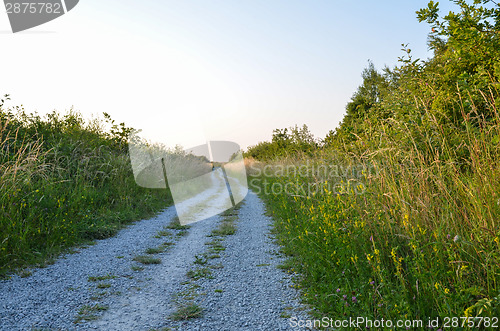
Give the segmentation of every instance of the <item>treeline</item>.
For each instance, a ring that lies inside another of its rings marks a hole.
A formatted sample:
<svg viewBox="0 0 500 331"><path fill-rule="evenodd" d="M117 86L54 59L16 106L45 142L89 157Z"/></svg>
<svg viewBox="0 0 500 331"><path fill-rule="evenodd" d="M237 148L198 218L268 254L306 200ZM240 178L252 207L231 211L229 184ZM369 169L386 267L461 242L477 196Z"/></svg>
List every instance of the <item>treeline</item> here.
<svg viewBox="0 0 500 331"><path fill-rule="evenodd" d="M390 145L395 138L408 149L416 148L423 151L430 148L436 151L442 142L432 137L443 136L448 144L457 148L457 157L467 160L470 156L461 142L472 131L481 129L490 124L496 125L497 112L500 102L500 37L499 8L491 1L483 0L469 4L465 1L454 1L462 10L458 13L450 13L441 19L438 15L438 3L430 2L427 7L417 12L418 20L428 22L431 28L428 38L428 47L434 51L433 57L426 60L414 59L409 48L403 44L403 54L399 59L400 65L393 68L386 67L380 73L371 62L362 74L363 81L346 107L346 114L338 128L332 129L326 137L316 142L306 126L275 130L271 142L262 142L249 148L246 155L259 160L266 160L299 153L311 154L315 150L333 148L337 150L362 152L371 148L382 148ZM491 136L492 142L500 142L500 137Z"/></svg>
<svg viewBox="0 0 500 331"><path fill-rule="evenodd" d="M261 142L254 146L249 147L245 153L245 157L250 157L257 160L264 161L273 160L277 158L297 155L299 154L312 155L322 144L316 140L305 123L300 129L297 125L295 127L280 129L274 129L271 142Z"/></svg>
<svg viewBox="0 0 500 331"><path fill-rule="evenodd" d="M135 182L128 155L127 137L132 130L123 123L117 124L105 113L103 118L86 122L79 113L71 111L63 115L55 112L42 117L36 114L26 113L22 107L6 107L9 97L5 96L0 103L0 276L19 268L31 265L42 265L67 248L87 241L111 236L125 223L151 215L170 203L170 198L165 190L150 190L139 187Z"/></svg>
<svg viewBox="0 0 500 331"><path fill-rule="evenodd" d="M390 145L395 137L405 150L416 149L423 152L436 153L439 149L445 158L446 152L442 150L443 142L435 138L442 137L447 146L453 146L454 155L458 160L469 162L470 154L463 142L467 135L483 133L486 126L497 124L500 101L500 9L490 1L474 1L474 5L463 1L453 1L461 7L460 13L450 13L442 19L438 17L438 4L431 1L428 7L417 12L418 20L430 23L431 31L428 38L428 45L434 52L434 56L428 60L413 59L409 48L403 45L404 54L400 59L401 65L392 69L386 68L381 72L376 71L372 63L363 72L363 83L358 89L346 109L347 113L339 128L332 132L328 139L328 145L340 149L348 149L379 148ZM498 142L498 137L491 135L489 141Z"/></svg>
<svg viewBox="0 0 500 331"><path fill-rule="evenodd" d="M305 300L316 308L317 316L363 316L374 319L423 319L441 317L440 328L447 316L488 317L486 328L491 326L492 318L500 314L500 139L500 6L489 0L473 1L454 0L460 10L440 18L437 3L430 1L427 7L417 12L418 20L430 24L429 47L435 52L429 60L414 59L405 45L398 66L377 71L371 63L363 72L363 82L347 105L343 122L318 144L301 145L292 139L284 139L296 143L280 144L277 130L271 143L262 143L249 149L246 155L276 165L292 165L278 169L308 166L309 171L280 172L278 176L265 176L260 170L260 191L274 214L283 251L290 255L289 269L301 273L300 285L305 293Z"/></svg>

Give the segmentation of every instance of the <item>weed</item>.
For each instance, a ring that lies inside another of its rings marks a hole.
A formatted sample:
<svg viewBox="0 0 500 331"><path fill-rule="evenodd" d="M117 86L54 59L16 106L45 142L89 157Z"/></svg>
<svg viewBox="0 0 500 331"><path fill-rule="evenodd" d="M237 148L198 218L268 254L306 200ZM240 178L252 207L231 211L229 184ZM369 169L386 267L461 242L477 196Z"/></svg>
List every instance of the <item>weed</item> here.
<svg viewBox="0 0 500 331"><path fill-rule="evenodd" d="M208 254L216 254L220 252L225 250L225 248L223 245L221 240L217 238L205 243L205 245L211 246L207 253Z"/></svg>
<svg viewBox="0 0 500 331"><path fill-rule="evenodd" d="M191 227L188 225L181 225L178 219L179 218L176 218L166 226L166 229L177 230L187 230Z"/></svg>
<svg viewBox="0 0 500 331"><path fill-rule="evenodd" d="M144 270L144 267L136 265L132 265L131 268L133 271L140 271Z"/></svg>
<svg viewBox="0 0 500 331"><path fill-rule="evenodd" d="M192 263L200 265L205 265L207 263L207 259L206 257L202 255L203 256L196 255L195 257L195 261Z"/></svg>
<svg viewBox="0 0 500 331"><path fill-rule="evenodd" d="M284 318L289 319L291 316L289 312L285 311L283 311L280 315L281 318Z"/></svg>
<svg viewBox="0 0 500 331"><path fill-rule="evenodd" d="M95 286L99 289L101 289L110 288L111 286L111 284L107 283L100 283Z"/></svg>
<svg viewBox="0 0 500 331"><path fill-rule="evenodd" d="M114 279L117 277L115 275L107 274L108 275L98 276L90 276L88 277L88 281L93 282L101 281L105 280Z"/></svg>
<svg viewBox="0 0 500 331"><path fill-rule="evenodd" d="M212 231L210 236L225 236L232 235L236 232L236 228L233 222L231 222L223 221L220 226Z"/></svg>
<svg viewBox="0 0 500 331"><path fill-rule="evenodd" d="M172 235L171 232L170 232L166 230L160 230L160 232L159 230L155 236L155 238L161 239L159 238L170 236Z"/></svg>
<svg viewBox="0 0 500 331"><path fill-rule="evenodd" d="M286 259L285 261L277 266L278 269L281 269L285 271L291 271L293 270L295 265L295 261L292 259Z"/></svg>
<svg viewBox="0 0 500 331"><path fill-rule="evenodd" d="M192 302L181 305L182 306L178 307L177 310L173 313L171 314L170 318L173 320L186 320L201 317L203 313L203 309L197 304Z"/></svg>
<svg viewBox="0 0 500 331"><path fill-rule="evenodd" d="M189 232L186 230L181 230L177 231L176 235L177 237L181 237L187 235Z"/></svg>
<svg viewBox="0 0 500 331"><path fill-rule="evenodd" d="M134 261L144 264L161 264L161 259L157 258L154 258L150 256L141 255L133 258Z"/></svg>
<svg viewBox="0 0 500 331"><path fill-rule="evenodd" d="M199 268L194 270L190 270L187 272L187 276L192 279L196 280L201 278L210 277L211 275L211 270L208 268Z"/></svg>
<svg viewBox="0 0 500 331"><path fill-rule="evenodd" d="M238 214L236 210L233 208L229 208L231 209L228 209L222 213L220 214L225 217L237 216Z"/></svg>
<svg viewBox="0 0 500 331"><path fill-rule="evenodd" d="M98 301L105 297L109 295L109 292L105 291L101 292L100 292L93 294L90 298L91 300Z"/></svg>
<svg viewBox="0 0 500 331"><path fill-rule="evenodd" d="M223 268L223 264L221 263L217 263L219 264L212 264L208 266L209 268L214 269L221 269Z"/></svg>
<svg viewBox="0 0 500 331"><path fill-rule="evenodd" d="M95 314L98 312L107 310L110 307L97 304L95 305L85 305L78 310L78 315L74 322L75 324L80 322L83 321L90 321L95 320L99 317Z"/></svg>

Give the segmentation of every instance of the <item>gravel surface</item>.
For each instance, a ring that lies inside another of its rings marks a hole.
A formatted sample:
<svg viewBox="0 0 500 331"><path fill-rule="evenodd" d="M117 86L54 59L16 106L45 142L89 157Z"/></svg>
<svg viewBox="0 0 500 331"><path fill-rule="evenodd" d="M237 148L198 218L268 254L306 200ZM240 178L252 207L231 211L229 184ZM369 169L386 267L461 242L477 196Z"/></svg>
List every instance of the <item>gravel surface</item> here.
<svg viewBox="0 0 500 331"><path fill-rule="evenodd" d="M254 193L250 192L239 212L239 219L235 224L237 228L236 234L224 237L223 245L227 248L216 258L209 262L218 266L211 270L213 277L190 280L185 273L196 268L195 257L207 251L210 232L217 227L223 217L217 216L191 225L185 236L182 230L169 229L170 235L158 238L154 236L173 220L176 215L175 207L169 208L155 218L138 222L119 232L117 236L103 240L77 253L63 256L47 268L34 270L31 276L24 278L13 275L12 279L0 281L0 330L26 330L39 329L62 330L143 330L160 329L166 327L176 330L289 330L288 315L305 319L305 314L298 303L296 290L292 289L290 276L275 267L283 261L276 252L278 248L269 237L270 219L264 215L264 205ZM196 294L193 300L203 308L203 317L182 321L174 321L168 317L177 310L176 296L194 285ZM161 264L142 265L132 259L138 255L145 255L146 249L160 246L167 241L173 243L165 252L150 256L161 259ZM88 278L107 275L107 279L93 280ZM132 270L131 266L143 266L143 270Z"/></svg>
<svg viewBox="0 0 500 331"><path fill-rule="evenodd" d="M278 248L270 236L271 220L264 215L264 205L255 193L249 192L244 204L239 212L239 219L236 224L237 228L235 235L227 236L224 242L226 249L219 260L215 260L215 264L221 262L223 268L214 270L212 279L203 279L197 282L201 287L200 292L205 294L198 300L205 309L202 318L193 319L168 326L174 326L181 330L293 330L289 325L289 317L293 316L303 320L307 319L305 312L297 300L298 292L292 288L291 276L286 274L276 267L285 260L278 253Z"/></svg>

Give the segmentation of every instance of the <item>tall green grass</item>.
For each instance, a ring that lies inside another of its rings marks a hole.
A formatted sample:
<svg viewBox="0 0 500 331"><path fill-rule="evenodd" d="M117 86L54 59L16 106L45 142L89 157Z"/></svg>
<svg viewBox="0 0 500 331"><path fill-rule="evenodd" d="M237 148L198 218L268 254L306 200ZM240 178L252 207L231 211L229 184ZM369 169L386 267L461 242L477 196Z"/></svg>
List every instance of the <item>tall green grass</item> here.
<svg viewBox="0 0 500 331"><path fill-rule="evenodd" d="M303 288L304 300L313 306L318 316L363 316L374 319L419 319L474 316L494 317L500 315L500 117L493 103L496 116L488 121L463 116L464 126L446 129L429 115L429 125L433 126L432 136L426 130L406 129L408 122L392 120L380 124L381 135L375 142L358 141L358 153L352 145L343 152L324 149L311 158L303 157L288 158L265 164L250 165L250 185L261 194L275 217L279 241L290 260L287 267L299 273L298 285ZM394 129L402 135L384 134ZM271 167L265 174L264 167Z"/></svg>
<svg viewBox="0 0 500 331"><path fill-rule="evenodd" d="M127 152L126 134L131 131L122 124L118 126L107 115L106 119L85 121L79 113L71 111L63 115L55 112L44 117L27 113L20 107L7 108L3 99L0 106L0 276L26 265L43 265L45 261L67 248L87 241L111 236L126 223L152 215L172 202L167 190L153 190L141 188L135 183ZM106 126L111 126L111 130L105 130Z"/></svg>

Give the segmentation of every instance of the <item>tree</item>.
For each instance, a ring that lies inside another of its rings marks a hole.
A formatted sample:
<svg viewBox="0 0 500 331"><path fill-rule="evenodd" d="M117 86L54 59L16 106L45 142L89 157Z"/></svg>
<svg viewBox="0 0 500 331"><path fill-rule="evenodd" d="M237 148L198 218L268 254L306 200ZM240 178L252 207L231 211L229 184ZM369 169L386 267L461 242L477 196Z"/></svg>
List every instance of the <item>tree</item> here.
<svg viewBox="0 0 500 331"><path fill-rule="evenodd" d="M291 128L277 129L273 130L272 142L261 142L254 146L251 146L245 154L246 157L251 157L260 160L268 160L282 157L291 156L303 153L310 154L319 147L318 146L312 133L310 132L308 127L305 124L301 127L296 126Z"/></svg>
<svg viewBox="0 0 500 331"><path fill-rule="evenodd" d="M452 1L459 6L460 12L456 13L452 12L441 18L439 14L438 2L430 1L427 7L417 11L417 17L421 23L425 21L431 25L431 32L429 38L429 47L434 50L434 57L426 65L426 80L431 82L435 90L428 93L433 102L429 106L439 113L441 121L452 121L457 124L463 120L462 112L481 118L491 118L494 113L494 99L498 100L499 94L500 66L500 6L491 0L476 0L469 4L463 0ZM461 95L471 100L467 102L461 102Z"/></svg>
<svg viewBox="0 0 500 331"><path fill-rule="evenodd" d="M364 124L367 121L379 120L383 117L387 117L381 104L385 97L389 86L389 76L390 71L386 68L384 74L377 71L373 63L369 60L368 67L363 70L362 75L363 81L356 91L353 95L350 102L346 106L346 113L338 129L331 135L338 136L343 141L351 141L356 140L358 136L364 132L368 126ZM333 136L329 136L330 145L333 140Z"/></svg>

